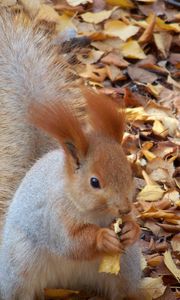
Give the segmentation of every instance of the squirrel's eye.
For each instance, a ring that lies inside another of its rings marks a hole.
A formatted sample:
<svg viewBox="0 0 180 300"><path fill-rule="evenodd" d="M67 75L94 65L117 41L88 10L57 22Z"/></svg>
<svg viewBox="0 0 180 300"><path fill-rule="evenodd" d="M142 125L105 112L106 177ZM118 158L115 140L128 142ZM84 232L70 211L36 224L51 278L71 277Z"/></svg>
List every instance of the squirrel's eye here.
<svg viewBox="0 0 180 300"><path fill-rule="evenodd" d="M96 177L92 177L90 180L91 186L94 188L102 188L100 186L100 182L99 181Z"/></svg>

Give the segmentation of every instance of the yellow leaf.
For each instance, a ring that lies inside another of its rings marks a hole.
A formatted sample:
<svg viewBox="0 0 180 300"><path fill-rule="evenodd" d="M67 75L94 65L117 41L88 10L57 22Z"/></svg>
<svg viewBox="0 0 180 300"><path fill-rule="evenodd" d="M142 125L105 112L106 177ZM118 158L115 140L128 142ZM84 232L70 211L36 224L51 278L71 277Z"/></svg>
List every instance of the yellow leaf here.
<svg viewBox="0 0 180 300"><path fill-rule="evenodd" d="M109 18L113 12L113 11L117 9L117 7L115 7L111 10L101 10L103 11L92 13L94 12L89 12L82 14L81 15L82 18L85 22L97 24L100 23L105 20Z"/></svg>
<svg viewBox="0 0 180 300"><path fill-rule="evenodd" d="M146 291L146 293L151 297L148 299L155 299L163 295L165 291L166 287L166 286L163 285L163 282L161 277L154 278L148 277L146 277L142 279L140 288L141 288Z"/></svg>
<svg viewBox="0 0 180 300"><path fill-rule="evenodd" d="M83 5L88 3L92 3L94 1L90 0L66 0L68 4L74 7L79 5Z"/></svg>
<svg viewBox="0 0 180 300"><path fill-rule="evenodd" d="M99 267L99 272L102 273L102 272L109 273L117 275L119 273L120 269L120 254L116 254L118 255L105 255L101 262L101 263Z"/></svg>
<svg viewBox="0 0 180 300"><path fill-rule="evenodd" d="M164 138L168 135L168 129L164 127L164 126L159 120L155 120L153 124L152 130L154 134Z"/></svg>
<svg viewBox="0 0 180 300"><path fill-rule="evenodd" d="M102 260L99 267L99 272L102 273L109 273L117 275L120 271L120 261L121 253L114 255L105 255ZM114 226L114 230L116 234L120 233L121 231L120 225L122 225L122 219L120 218L118 218L115 223Z"/></svg>
<svg viewBox="0 0 180 300"><path fill-rule="evenodd" d="M133 2L129 0L106 0L107 3L111 5L115 5L125 8L134 8L135 6Z"/></svg>
<svg viewBox="0 0 180 300"><path fill-rule="evenodd" d="M148 161L149 161L153 160L156 156L150 151L148 150L142 149L141 151L144 155Z"/></svg>
<svg viewBox="0 0 180 300"><path fill-rule="evenodd" d="M162 189L161 188L159 185L155 184L150 184L148 185L147 185L139 192L137 196L137 200L142 201L140 200L145 201L156 201L161 199L165 191Z"/></svg>
<svg viewBox="0 0 180 300"><path fill-rule="evenodd" d="M60 21L60 17L58 13L50 6L45 4L42 4L40 7L40 9L36 17L37 22L38 21L42 21L43 19L43 21L59 23Z"/></svg>
<svg viewBox="0 0 180 300"><path fill-rule="evenodd" d="M178 23L174 23L166 24L165 21L158 17L156 19L156 24L160 29L170 31L180 32L180 25Z"/></svg>
<svg viewBox="0 0 180 300"><path fill-rule="evenodd" d="M167 250L164 254L164 262L167 267L174 276L178 281L179 283L180 281L180 269L177 268L172 258L171 254L169 250Z"/></svg>
<svg viewBox="0 0 180 300"><path fill-rule="evenodd" d="M117 20L111 20L107 22L106 22L104 27L105 29L104 33L110 36L117 37L118 37L124 41L125 41L130 37L134 35L139 31L139 27L131 25L128 25L121 21Z"/></svg>
<svg viewBox="0 0 180 300"><path fill-rule="evenodd" d="M146 58L146 56L142 49L141 48L137 41L132 40L130 41L129 41L123 44L121 48L121 52L123 56L130 58L138 59L142 59Z"/></svg>
<svg viewBox="0 0 180 300"><path fill-rule="evenodd" d="M163 86L159 84L155 85L148 83L147 84L148 91L149 89L150 91L155 97L159 96L159 95L161 92L163 88Z"/></svg>
<svg viewBox="0 0 180 300"><path fill-rule="evenodd" d="M125 109L126 115L126 117L127 121L131 122L136 121L143 121L147 120L148 116L145 111L143 107L138 107L136 108L127 108Z"/></svg>
<svg viewBox="0 0 180 300"><path fill-rule="evenodd" d="M70 297L70 296L79 294L79 291L70 290L62 289L46 289L48 288L44 289L44 294L45 298L51 298L55 299L58 298L58 300L61 296L62 300L64 298Z"/></svg>

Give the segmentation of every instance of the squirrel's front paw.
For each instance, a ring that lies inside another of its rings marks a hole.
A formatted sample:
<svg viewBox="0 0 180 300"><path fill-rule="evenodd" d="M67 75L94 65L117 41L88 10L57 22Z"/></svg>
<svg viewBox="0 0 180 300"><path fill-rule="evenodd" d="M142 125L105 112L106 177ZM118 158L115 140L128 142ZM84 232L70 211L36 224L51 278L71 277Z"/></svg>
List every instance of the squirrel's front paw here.
<svg viewBox="0 0 180 300"><path fill-rule="evenodd" d="M126 221L124 225L121 232L121 236L120 240L123 246L125 246L125 247L133 244L139 239L140 235L140 227L136 222L132 220L133 221Z"/></svg>
<svg viewBox="0 0 180 300"><path fill-rule="evenodd" d="M105 228L102 228L98 230L97 237L97 248L100 252L107 253L118 253L122 251L122 246L120 242L117 237L116 233L113 230Z"/></svg>

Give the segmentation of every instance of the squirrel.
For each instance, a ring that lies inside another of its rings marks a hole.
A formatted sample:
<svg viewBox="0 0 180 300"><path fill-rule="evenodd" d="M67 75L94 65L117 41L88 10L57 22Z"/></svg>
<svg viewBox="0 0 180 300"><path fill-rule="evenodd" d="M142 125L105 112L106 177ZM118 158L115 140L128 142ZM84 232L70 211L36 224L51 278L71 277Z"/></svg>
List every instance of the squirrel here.
<svg viewBox="0 0 180 300"><path fill-rule="evenodd" d="M32 103L30 110L30 119L38 127L57 139L60 145L59 149L51 151L38 160L28 172L17 190L7 213L0 252L0 292L3 300L32 300L36 297L43 299L43 288L66 288L92 291L110 300L133 299L139 299L141 293L138 289L141 277L140 250L137 242L140 231L139 226L134 219L131 211L134 186L131 169L121 145L124 125L124 112L118 112L117 105L107 96L99 95L84 88L82 92L87 103L88 113L91 126L86 131L69 106L55 101L44 103ZM121 258L121 270L118 276L97 272L100 262L105 254L116 254L123 251ZM123 225L120 241L111 226L115 218L122 216Z"/></svg>
<svg viewBox="0 0 180 300"><path fill-rule="evenodd" d="M39 28L33 20L29 19L25 13L17 14L5 8L1 8L0 13L0 34L1 38L0 53L0 102L1 106L0 113L0 221L2 223L12 197L20 182L33 163L45 153L57 147L55 142L33 126L27 121L27 113L29 105L34 102L55 101L63 102L68 102L70 106L80 114L83 109L83 100L78 87L72 86L71 82L73 82L67 61L69 57L67 53L59 52L59 47L53 44L47 31L46 28Z"/></svg>
<svg viewBox="0 0 180 300"><path fill-rule="evenodd" d="M0 55L0 99L1 103L0 118L0 215L6 214L0 247L0 297L4 300L32 300L37 296L42 300L44 287L57 288L87 289L111 300L119 300L128 297L139 299L141 292L138 287L141 279L140 250L137 242L140 230L131 213L131 208L133 189L133 179L130 167L122 148L121 143L124 127L124 115L118 113L115 103L107 96L103 96L69 85L70 77L64 54L59 54L46 35L36 27L27 25L24 20L3 9L0 12L0 34L1 38ZM118 253L124 251L121 258L121 270L118 276L98 272L99 263L105 254ZM90 128L86 131L77 115L77 111L82 110L86 104L91 122ZM120 241L111 228L112 223L119 215L123 215L123 227ZM32 123L27 118L29 106ZM14 195L15 190L24 176L22 182Z"/></svg>

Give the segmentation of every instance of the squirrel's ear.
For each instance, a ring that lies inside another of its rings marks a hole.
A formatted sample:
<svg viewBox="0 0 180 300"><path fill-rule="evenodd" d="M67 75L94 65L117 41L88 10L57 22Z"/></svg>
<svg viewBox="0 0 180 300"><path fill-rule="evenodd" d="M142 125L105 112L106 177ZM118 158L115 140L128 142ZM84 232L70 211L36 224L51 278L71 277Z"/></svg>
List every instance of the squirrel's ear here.
<svg viewBox="0 0 180 300"><path fill-rule="evenodd" d="M122 140L124 132L125 126L125 113L123 107L119 108L119 107L110 97L106 95L98 94L87 88L83 87L82 89L82 93L83 93L86 99L88 105L88 109L90 114L90 120L92 124L93 127L102 134L111 138L115 140L120 143Z"/></svg>
<svg viewBox="0 0 180 300"><path fill-rule="evenodd" d="M70 155L74 160L78 168L81 160L85 157L88 150L89 145L88 140L83 131L80 123L76 116L74 115L69 107L61 104L57 102L50 103L44 103L42 104L38 103L31 105L29 112L30 112L30 121L38 127L42 129L54 137L58 140L68 156Z"/></svg>

